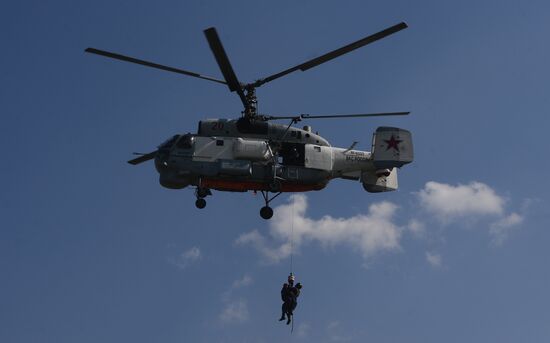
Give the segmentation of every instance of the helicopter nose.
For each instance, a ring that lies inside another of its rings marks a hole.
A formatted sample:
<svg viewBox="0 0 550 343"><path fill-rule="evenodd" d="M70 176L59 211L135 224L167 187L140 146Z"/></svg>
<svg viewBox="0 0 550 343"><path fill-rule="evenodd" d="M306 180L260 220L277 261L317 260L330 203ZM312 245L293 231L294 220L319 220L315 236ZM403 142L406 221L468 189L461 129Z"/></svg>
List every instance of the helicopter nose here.
<svg viewBox="0 0 550 343"><path fill-rule="evenodd" d="M159 173L168 169L168 151L162 150L164 149L159 149L155 159L155 167L156 169Z"/></svg>

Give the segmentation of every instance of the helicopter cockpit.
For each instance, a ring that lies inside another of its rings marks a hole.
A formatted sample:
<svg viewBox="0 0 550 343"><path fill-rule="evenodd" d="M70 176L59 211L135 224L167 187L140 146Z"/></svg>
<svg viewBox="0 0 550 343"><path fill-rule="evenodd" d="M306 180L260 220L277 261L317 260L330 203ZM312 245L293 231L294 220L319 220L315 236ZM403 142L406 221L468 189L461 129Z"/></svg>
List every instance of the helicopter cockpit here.
<svg viewBox="0 0 550 343"><path fill-rule="evenodd" d="M190 133L180 136L179 140L177 141L176 146L179 149L189 149L193 148L194 142L194 136L191 134Z"/></svg>
<svg viewBox="0 0 550 343"><path fill-rule="evenodd" d="M180 136L181 135L175 135L168 139L158 146L158 150L161 151L161 150L168 151L171 149L171 148L176 142Z"/></svg>

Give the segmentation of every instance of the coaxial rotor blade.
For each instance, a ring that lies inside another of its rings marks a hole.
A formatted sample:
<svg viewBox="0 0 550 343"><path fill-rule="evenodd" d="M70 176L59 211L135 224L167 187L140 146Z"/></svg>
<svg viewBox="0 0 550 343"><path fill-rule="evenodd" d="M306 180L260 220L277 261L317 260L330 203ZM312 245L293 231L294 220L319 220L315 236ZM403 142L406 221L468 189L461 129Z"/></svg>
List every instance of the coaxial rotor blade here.
<svg viewBox="0 0 550 343"><path fill-rule="evenodd" d="M314 119L337 118L351 118L364 117L387 116L392 116L407 115L411 112L386 112L384 113L380 113L358 114L345 114L325 115L321 115L301 114L300 117L302 119Z"/></svg>
<svg viewBox="0 0 550 343"><path fill-rule="evenodd" d="M135 153L133 154L140 155L142 155L140 157L127 161L129 164L136 165L150 160L156 157L157 151L153 151L155 152L146 153L146 154Z"/></svg>
<svg viewBox="0 0 550 343"><path fill-rule="evenodd" d="M188 71L155 63L146 61L123 55L116 53L106 51L93 48L86 48L85 52L91 53L103 56L128 62L146 66L162 70L176 73L198 78L215 82L223 84L228 84L224 81L211 77Z"/></svg>
<svg viewBox="0 0 550 343"><path fill-rule="evenodd" d="M236 75L232 67L225 51L217 33L215 28L212 27L203 31L208 41L210 47L212 51L227 84L231 92L236 91L246 109L248 106L248 102L244 94L242 85L238 80Z"/></svg>
<svg viewBox="0 0 550 343"><path fill-rule="evenodd" d="M300 115L294 116L277 116L265 115L261 115L260 118L266 121L271 120L283 120L290 119L298 121L302 120Z"/></svg>
<svg viewBox="0 0 550 343"><path fill-rule="evenodd" d="M251 86L257 87L293 72L297 70L305 71L309 69L331 60L354 50L381 39L408 27L406 23L402 22L379 32L361 39L345 46L303 63L278 73L272 75L254 82Z"/></svg>
<svg viewBox="0 0 550 343"><path fill-rule="evenodd" d="M280 116L262 115L263 120L278 120L291 119L295 121L299 121L303 119L316 119L339 118L353 118L364 117L387 116L392 116L407 115L411 112L384 112L380 113L376 113L356 114L345 114L323 115L302 114L295 116Z"/></svg>

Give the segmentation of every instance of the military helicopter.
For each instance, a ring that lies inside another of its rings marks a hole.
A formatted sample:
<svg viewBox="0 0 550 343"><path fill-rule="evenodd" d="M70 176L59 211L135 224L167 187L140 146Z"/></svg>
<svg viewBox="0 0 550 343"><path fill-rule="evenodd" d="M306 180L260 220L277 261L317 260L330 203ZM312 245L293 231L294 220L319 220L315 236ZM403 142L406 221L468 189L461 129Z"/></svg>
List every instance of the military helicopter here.
<svg viewBox="0 0 550 343"><path fill-rule="evenodd" d="M274 215L269 203L284 192L304 192L324 189L331 179L338 178L360 181L367 192L381 192L392 191L398 188L397 169L413 161L413 150L411 132L393 127L378 127L373 135L371 152L355 150L356 141L348 148L332 147L326 139L313 132L310 126L305 126L301 129L292 125L307 119L347 118L406 115L410 112L398 112L331 115L302 114L290 116L276 116L258 113L256 88L296 71L305 71L359 48L407 28L406 23L402 22L374 34L285 70L250 83L241 83L237 78L215 28L207 28L204 33L224 78L220 79L111 52L87 47L86 52L227 85L230 91L238 95L244 108L239 119L207 119L199 122L197 133L177 134L158 146L157 150L147 153L133 153L140 156L127 162L136 165L154 159L161 186L172 189L180 189L190 186L195 187L196 207L202 210L206 205L205 197L212 195L211 190L236 192L261 191L265 204L260 211L261 218L269 219ZM272 123L275 120L290 120L288 125Z"/></svg>

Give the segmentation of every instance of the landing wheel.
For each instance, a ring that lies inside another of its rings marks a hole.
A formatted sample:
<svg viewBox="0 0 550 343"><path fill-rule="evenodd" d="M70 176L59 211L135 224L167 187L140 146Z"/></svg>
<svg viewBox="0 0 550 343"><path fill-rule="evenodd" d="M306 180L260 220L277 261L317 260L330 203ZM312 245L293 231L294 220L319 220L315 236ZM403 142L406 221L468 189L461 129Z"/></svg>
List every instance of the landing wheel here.
<svg viewBox="0 0 550 343"><path fill-rule="evenodd" d="M260 216L264 219L268 220L269 219L273 216L273 210L269 206L265 206L261 208L260 212Z"/></svg>
<svg viewBox="0 0 550 343"><path fill-rule="evenodd" d="M202 198L200 198L196 200L195 205L197 208L202 209L206 206L206 200Z"/></svg>

